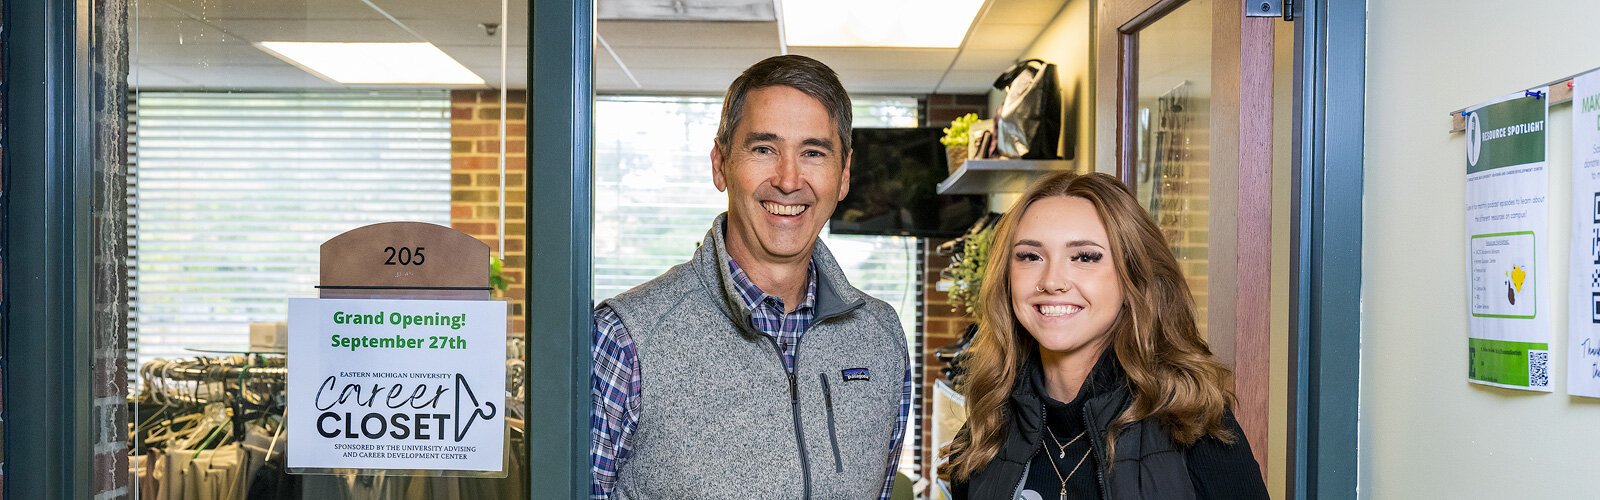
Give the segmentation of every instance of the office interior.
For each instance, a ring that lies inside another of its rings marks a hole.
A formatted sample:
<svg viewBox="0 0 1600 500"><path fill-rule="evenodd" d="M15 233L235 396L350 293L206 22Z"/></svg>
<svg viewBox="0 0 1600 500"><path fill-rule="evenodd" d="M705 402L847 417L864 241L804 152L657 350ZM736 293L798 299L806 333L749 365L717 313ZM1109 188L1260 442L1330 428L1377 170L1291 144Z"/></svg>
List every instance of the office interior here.
<svg viewBox="0 0 1600 500"><path fill-rule="evenodd" d="M1594 38L1580 20L1599 11L1582 1L1553 2L1544 9L1508 9L1490 2L1370 2L1356 8L1315 1L1254 17L1249 5L1219 0L987 0L923 2L424 0L134 0L7 6L7 93L5 312L4 487L19 498L576 498L586 493L587 377L550 386L543 361L590 338L538 298L555 278L541 271L543 171L584 179L582 223L558 239L582 244L588 270L574 307L601 302L686 260L727 200L711 183L709 156L724 90L744 67L771 55L800 53L832 66L853 98L856 127L888 149L914 136L938 139L954 122L998 116L1008 99L995 80L1016 64L1034 59L1052 65L1059 108L1056 150L1028 158L989 158L967 146L927 145L919 189L939 200L965 199L983 213L1005 211L1028 181L1051 169L1107 173L1125 180L1162 228L1186 272L1211 349L1235 372L1236 411L1273 497L1583 497L1581 460L1597 445L1582 423L1597 410L1587 397L1510 391L1466 383L1460 214L1462 136L1446 132L1450 111L1600 66L1578 48ZM404 219L450 227L488 245L493 298L506 303L506 472L486 477L385 473L289 474L282 465L288 299L319 297L319 244L352 228ZM974 278L965 243L982 235L986 216L976 219L823 232L853 284L896 308L913 359L915 395L893 498L949 498L935 471L944 445L964 419L957 360L974 321L961 293ZM538 13L575 8L585 76L535 74ZM40 47L37 61L77 61L68 84L51 93L28 93L34 40L78 40L77 59ZM72 116L71 160L34 151L25 123L48 124L47 116ZM546 155L540 131L585 134L586 162ZM540 107L541 84L586 83L571 110ZM24 190L66 181L45 174L79 164L76 190L36 202ZM27 107L63 92L84 97L53 114ZM1564 141L1552 143L1552 180L1571 171ZM27 219L76 229L36 239ZM69 261L27 260L58 240ZM904 209L880 191L863 188L850 195ZM1551 123L1572 118L1566 104L1552 106ZM1528 40L1523 49L1493 43L1507 36ZM1571 208L1571 196L1554 194L1554 209ZM552 421L541 406L573 410ZM39 293L32 283L76 284ZM66 397L37 392L60 384ZM1572 231L1552 221L1558 239Z"/></svg>

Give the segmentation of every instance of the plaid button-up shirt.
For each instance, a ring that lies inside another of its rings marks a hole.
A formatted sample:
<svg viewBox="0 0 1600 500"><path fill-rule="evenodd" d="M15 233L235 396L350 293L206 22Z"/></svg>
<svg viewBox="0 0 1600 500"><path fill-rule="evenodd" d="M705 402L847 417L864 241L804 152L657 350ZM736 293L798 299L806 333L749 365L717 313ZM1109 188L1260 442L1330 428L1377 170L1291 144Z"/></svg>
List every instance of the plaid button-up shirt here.
<svg viewBox="0 0 1600 500"><path fill-rule="evenodd" d="M628 441L638 424L641 387L636 347L617 313L603 305L594 313L591 427L591 500L603 500L609 497L622 467L627 461L631 448ZM808 270L807 290L802 302L792 313L787 311L781 298L767 294L752 282L745 271L730 259L729 266L735 286L745 304L752 312L752 326L758 331L774 339L780 347L785 369L793 374L797 343L814 320L817 281L814 262ZM911 400L911 373L908 366L904 379L899 415L893 432L885 483L880 495L881 500L889 500L900 456L904 432L908 422Z"/></svg>

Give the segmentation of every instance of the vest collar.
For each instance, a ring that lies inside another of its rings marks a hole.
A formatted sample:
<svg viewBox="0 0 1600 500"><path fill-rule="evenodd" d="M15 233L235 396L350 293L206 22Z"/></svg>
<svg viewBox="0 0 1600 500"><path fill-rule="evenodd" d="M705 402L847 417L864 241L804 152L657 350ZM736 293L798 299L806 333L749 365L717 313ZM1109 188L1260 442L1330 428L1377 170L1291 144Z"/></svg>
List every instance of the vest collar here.
<svg viewBox="0 0 1600 500"><path fill-rule="evenodd" d="M1007 441L996 458L1026 464L1031 460L1034 451L1042 444L1045 414L1044 395L1038 392L1043 385L1042 366L1036 353L1025 360L1011 391L1009 412L1010 424L1014 426L1007 434ZM1093 415L1094 420L1104 419L1106 411L1121 413L1126 393L1126 378L1112 347L1108 345L1092 369L1080 391L1080 397L1085 399L1085 410ZM1096 425L1090 424L1089 429L1096 429Z"/></svg>
<svg viewBox="0 0 1600 500"><path fill-rule="evenodd" d="M731 258L727 252L725 236L727 216L726 212L718 216L692 259L695 272L707 289L718 291L721 299L717 301L718 306L744 334L759 337L760 333L755 331L751 321L752 313L741 297L727 263ZM813 325L844 314L865 304L864 294L849 284L842 270L823 242L818 238L812 252L812 259L816 272L817 290Z"/></svg>

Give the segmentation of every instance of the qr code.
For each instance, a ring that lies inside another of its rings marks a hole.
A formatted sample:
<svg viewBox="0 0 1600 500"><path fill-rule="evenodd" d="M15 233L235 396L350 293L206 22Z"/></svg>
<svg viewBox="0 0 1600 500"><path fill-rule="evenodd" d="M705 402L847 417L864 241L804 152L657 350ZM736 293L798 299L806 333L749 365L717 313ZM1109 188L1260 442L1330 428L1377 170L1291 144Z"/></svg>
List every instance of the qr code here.
<svg viewBox="0 0 1600 500"><path fill-rule="evenodd" d="M1532 351L1531 349L1528 353L1529 373L1529 387L1538 387L1543 388L1549 386L1549 351Z"/></svg>

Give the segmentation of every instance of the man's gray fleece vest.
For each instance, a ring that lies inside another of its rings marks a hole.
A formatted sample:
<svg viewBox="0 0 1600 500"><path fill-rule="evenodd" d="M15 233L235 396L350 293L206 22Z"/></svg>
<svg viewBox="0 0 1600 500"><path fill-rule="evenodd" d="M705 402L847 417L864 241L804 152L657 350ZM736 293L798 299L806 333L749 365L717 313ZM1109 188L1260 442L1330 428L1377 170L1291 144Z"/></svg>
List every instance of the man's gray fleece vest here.
<svg viewBox="0 0 1600 500"><path fill-rule="evenodd" d="M892 308L850 286L834 259L819 240L813 252L817 276L816 318L798 342L794 377L786 373L775 341L755 330L731 277L723 237L726 215L719 216L692 260L606 302L620 317L636 345L641 376L641 399L638 426L630 438L631 453L621 471L612 498L724 499L779 498L876 499L885 478L908 358L903 331Z"/></svg>

